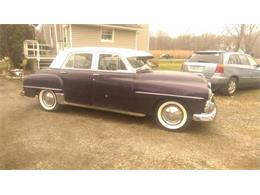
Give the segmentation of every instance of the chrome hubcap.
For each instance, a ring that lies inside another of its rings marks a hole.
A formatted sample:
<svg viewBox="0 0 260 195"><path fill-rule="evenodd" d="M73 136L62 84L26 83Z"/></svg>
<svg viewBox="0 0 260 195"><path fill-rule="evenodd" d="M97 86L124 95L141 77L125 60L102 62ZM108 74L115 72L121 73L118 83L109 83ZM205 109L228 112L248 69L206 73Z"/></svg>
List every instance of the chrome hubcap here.
<svg viewBox="0 0 260 195"><path fill-rule="evenodd" d="M230 94L234 93L234 92L236 89L236 82L232 80L229 82L228 89L228 90Z"/></svg>
<svg viewBox="0 0 260 195"><path fill-rule="evenodd" d="M183 118L183 114L180 108L174 105L169 105L165 107L164 107L162 111L162 119L167 123L171 125L176 125L180 123L181 121L182 123Z"/></svg>
<svg viewBox="0 0 260 195"><path fill-rule="evenodd" d="M47 91L43 93L42 99L44 104L49 107L53 107L55 104L55 97L53 93L48 91Z"/></svg>

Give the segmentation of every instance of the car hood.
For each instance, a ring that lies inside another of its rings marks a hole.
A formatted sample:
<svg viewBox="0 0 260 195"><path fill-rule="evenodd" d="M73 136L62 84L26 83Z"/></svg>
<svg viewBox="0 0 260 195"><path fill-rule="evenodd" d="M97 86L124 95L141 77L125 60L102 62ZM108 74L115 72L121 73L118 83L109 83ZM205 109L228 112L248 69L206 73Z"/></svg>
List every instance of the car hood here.
<svg viewBox="0 0 260 195"><path fill-rule="evenodd" d="M204 76L200 75L196 75L191 73L180 72L174 71L151 71L153 72L145 73L141 73L139 76L140 79L157 81L162 82L168 82L181 83L191 85L202 85L207 87L207 81Z"/></svg>
<svg viewBox="0 0 260 195"><path fill-rule="evenodd" d="M202 76L198 75L195 75L191 73L178 72L174 71L153 71L151 72L143 73L139 73L138 75L138 79L137 79L140 84L138 85L137 90L144 91L150 91L160 93L165 93L183 95L192 95L201 96L205 98L207 97L208 93L208 83L206 79Z"/></svg>

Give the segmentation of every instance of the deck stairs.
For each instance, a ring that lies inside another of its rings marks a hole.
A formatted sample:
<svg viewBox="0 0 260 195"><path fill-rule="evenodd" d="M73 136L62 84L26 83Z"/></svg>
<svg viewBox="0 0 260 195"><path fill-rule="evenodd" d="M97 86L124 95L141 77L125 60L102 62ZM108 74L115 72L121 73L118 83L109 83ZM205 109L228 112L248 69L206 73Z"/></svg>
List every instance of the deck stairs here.
<svg viewBox="0 0 260 195"><path fill-rule="evenodd" d="M25 40L24 43L24 55L26 59L31 59L36 60L37 64L37 65L36 69L38 70L48 68L51 63L54 59L57 54L56 50L57 49L52 46L48 44L39 43L38 40Z"/></svg>

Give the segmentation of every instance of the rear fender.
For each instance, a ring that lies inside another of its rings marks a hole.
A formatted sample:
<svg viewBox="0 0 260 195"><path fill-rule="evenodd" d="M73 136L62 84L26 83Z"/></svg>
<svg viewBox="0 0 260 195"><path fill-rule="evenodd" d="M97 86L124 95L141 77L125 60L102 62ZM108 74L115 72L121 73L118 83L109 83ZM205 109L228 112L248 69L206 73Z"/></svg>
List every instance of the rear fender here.
<svg viewBox="0 0 260 195"><path fill-rule="evenodd" d="M37 95L40 91L44 89L48 89L53 91L57 93L57 92L62 93L63 91L63 82L61 78L57 75L53 74L49 74L42 73L38 74L33 74L25 77L24 80L23 85L24 95L26 96L33 97Z"/></svg>

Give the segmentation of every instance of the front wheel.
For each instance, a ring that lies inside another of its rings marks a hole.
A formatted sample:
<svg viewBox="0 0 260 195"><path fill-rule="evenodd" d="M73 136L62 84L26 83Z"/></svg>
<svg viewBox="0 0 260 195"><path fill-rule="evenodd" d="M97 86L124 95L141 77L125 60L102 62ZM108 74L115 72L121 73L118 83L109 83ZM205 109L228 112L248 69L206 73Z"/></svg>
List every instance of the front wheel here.
<svg viewBox="0 0 260 195"><path fill-rule="evenodd" d="M54 111L58 110L59 106L58 101L57 103L57 98L54 92L50 90L41 90L38 97L39 99L40 104L43 109L47 111Z"/></svg>
<svg viewBox="0 0 260 195"><path fill-rule="evenodd" d="M185 106L181 103L174 101L165 101L158 104L155 110L155 120L159 126L171 131L178 131L182 130L186 128L190 125L192 118L190 114L187 110Z"/></svg>

